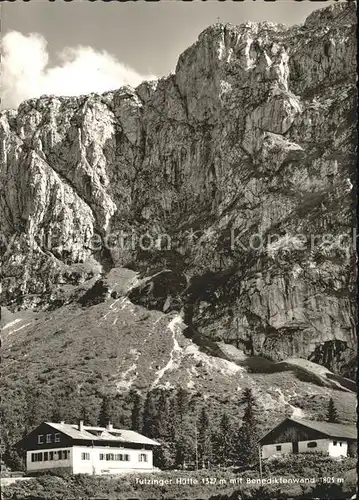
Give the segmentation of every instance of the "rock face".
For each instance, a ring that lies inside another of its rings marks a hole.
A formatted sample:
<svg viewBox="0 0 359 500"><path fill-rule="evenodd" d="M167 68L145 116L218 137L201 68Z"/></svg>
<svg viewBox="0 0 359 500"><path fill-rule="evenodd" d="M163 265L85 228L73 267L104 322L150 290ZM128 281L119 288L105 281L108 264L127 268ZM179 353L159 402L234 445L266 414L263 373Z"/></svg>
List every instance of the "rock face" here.
<svg viewBox="0 0 359 500"><path fill-rule="evenodd" d="M311 359L345 375L353 377L356 338L354 290L355 284L353 230L355 226L356 64L356 20L354 3L341 3L312 13L302 26L287 27L267 22L211 26L199 35L198 41L181 55L174 74L160 80L97 95L69 98L45 96L22 103L17 110L3 110L0 120L1 154L0 180L1 268L1 304L12 310L30 307L47 308L49 295L55 300L60 288L74 280L104 279L112 268L128 268L151 280L129 291L136 303L165 312L182 309L186 323L205 337L231 343L251 354L265 356L277 361L292 356ZM157 276L166 269L167 276Z"/></svg>

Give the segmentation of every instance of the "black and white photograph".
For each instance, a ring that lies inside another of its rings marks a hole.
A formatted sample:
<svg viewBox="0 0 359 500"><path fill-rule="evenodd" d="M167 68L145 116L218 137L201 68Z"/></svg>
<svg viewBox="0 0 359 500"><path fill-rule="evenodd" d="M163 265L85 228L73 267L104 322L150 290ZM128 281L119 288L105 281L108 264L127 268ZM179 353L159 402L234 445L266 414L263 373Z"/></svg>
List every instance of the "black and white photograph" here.
<svg viewBox="0 0 359 500"><path fill-rule="evenodd" d="M2 500L329 500L357 498L357 2L340 0L192 0L113 1L89 0L21 0L0 2L0 321L1 343L0 479Z"/></svg>

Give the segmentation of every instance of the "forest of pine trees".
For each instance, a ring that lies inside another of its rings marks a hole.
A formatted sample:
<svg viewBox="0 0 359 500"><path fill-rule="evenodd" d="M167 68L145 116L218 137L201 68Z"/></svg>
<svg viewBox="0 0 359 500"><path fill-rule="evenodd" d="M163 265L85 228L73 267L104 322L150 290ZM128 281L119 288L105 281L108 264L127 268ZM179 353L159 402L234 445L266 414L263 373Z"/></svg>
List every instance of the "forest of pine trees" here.
<svg viewBox="0 0 359 500"><path fill-rule="evenodd" d="M210 411L210 406L200 394L192 395L180 387L176 390L169 391L160 389L149 392L144 399L137 393L132 391L129 395L132 399L131 422L133 430L142 429L142 433L162 443L161 447L156 452L155 457L157 465L162 469L177 468L200 468L238 466L250 466L258 461L258 432L256 403L250 389L245 389L242 397L238 402L238 413L237 418L232 418L225 412L218 414ZM238 425L238 417L241 413L243 421L242 426Z"/></svg>
<svg viewBox="0 0 359 500"><path fill-rule="evenodd" d="M218 405L213 405L199 393L192 393L180 387L171 390L157 389L144 393L132 390L124 394L109 394L102 397L96 396L83 397L74 391L70 383L54 398L44 390L40 392L30 387L24 394L24 403L21 409L21 427L15 428L11 441L5 435L3 441L6 445L9 466L19 468L21 461L13 450L13 443L20 439L33 428L44 421L64 421L74 423L81 419L88 425L106 426L109 421L114 427L132 429L160 442L162 446L155 450L155 464L162 469L189 469L215 467L242 466L250 465L258 460L256 404L250 389L244 389L242 398L237 401L238 412L229 414ZM6 420L13 421L13 409L9 408Z"/></svg>

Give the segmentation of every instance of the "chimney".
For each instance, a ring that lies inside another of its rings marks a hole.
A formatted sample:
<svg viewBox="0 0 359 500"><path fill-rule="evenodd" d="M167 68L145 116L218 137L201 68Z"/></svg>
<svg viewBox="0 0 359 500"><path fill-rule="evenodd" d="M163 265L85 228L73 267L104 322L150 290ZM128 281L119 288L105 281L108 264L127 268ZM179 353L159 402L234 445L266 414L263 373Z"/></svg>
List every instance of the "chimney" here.
<svg viewBox="0 0 359 500"><path fill-rule="evenodd" d="M84 422L83 420L79 420L78 426L78 430L81 431L84 429Z"/></svg>
<svg viewBox="0 0 359 500"><path fill-rule="evenodd" d="M106 427L106 428L108 431L112 431L113 430L113 426L111 422L109 421Z"/></svg>

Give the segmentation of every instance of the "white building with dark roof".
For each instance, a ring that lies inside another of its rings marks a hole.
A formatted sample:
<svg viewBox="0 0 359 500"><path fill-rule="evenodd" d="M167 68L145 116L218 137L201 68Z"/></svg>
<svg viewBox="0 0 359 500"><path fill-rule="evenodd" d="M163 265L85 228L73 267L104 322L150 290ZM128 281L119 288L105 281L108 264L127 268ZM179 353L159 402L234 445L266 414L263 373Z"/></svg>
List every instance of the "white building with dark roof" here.
<svg viewBox="0 0 359 500"><path fill-rule="evenodd" d="M323 452L332 457L345 457L349 455L354 456L356 452L357 440L357 429L355 425L349 425L343 424L292 418L286 418L272 429L260 439L260 443L263 459L284 454L314 452Z"/></svg>
<svg viewBox="0 0 359 500"><path fill-rule="evenodd" d="M17 444L17 447L26 451L26 468L28 473L39 473L56 469L67 470L73 474L89 474L93 475L110 474L117 474L127 472L150 472L155 470L153 463L153 449L161 444L132 430L116 429L110 424L106 427L85 426L81 420L79 424L72 424L48 422L42 423Z"/></svg>

